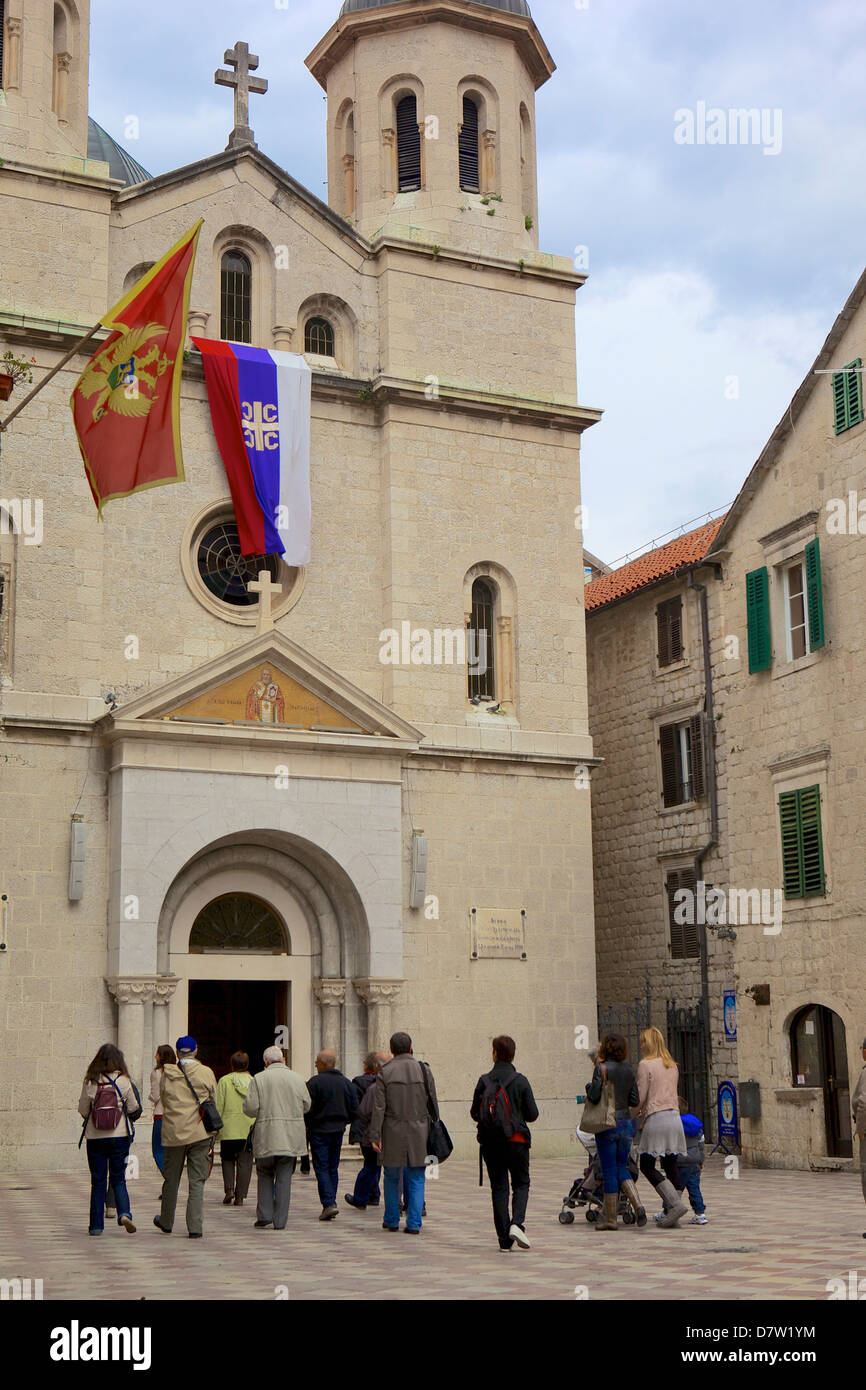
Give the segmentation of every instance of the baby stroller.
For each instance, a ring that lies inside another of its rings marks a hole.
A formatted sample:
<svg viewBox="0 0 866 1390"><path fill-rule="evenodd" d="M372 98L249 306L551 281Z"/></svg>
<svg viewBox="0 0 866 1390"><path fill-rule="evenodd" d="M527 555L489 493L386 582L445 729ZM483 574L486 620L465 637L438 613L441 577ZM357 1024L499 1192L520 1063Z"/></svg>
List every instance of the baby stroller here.
<svg viewBox="0 0 866 1390"><path fill-rule="evenodd" d="M600 1218L603 1201L603 1188L601 1164L598 1156L595 1136L578 1128L575 1133L586 1150L590 1162L581 1176L576 1179L564 1200L558 1219L561 1224L572 1224L575 1219L575 1207L586 1207L585 1218L588 1223L595 1223ZM635 1216L624 1194L620 1193L618 1199L618 1214L626 1225L634 1224ZM632 1151L629 1155L627 1166L631 1177L636 1182L639 1177L639 1170Z"/></svg>

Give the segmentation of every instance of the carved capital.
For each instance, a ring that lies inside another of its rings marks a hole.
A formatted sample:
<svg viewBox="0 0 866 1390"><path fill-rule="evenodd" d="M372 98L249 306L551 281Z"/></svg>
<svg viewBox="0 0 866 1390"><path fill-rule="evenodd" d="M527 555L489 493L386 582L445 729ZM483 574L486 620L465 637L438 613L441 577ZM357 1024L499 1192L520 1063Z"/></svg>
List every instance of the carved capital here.
<svg viewBox="0 0 866 1390"><path fill-rule="evenodd" d="M272 330L274 347L278 350L290 351L294 332L294 326L284 325L275 325Z"/></svg>
<svg viewBox="0 0 866 1390"><path fill-rule="evenodd" d="M6 20L9 39L19 38L22 31L22 18L15 16L11 16Z"/></svg>
<svg viewBox="0 0 866 1390"><path fill-rule="evenodd" d="M401 980L369 978L363 978L352 981L354 988L363 1001L368 1005L391 1004L399 995L405 982Z"/></svg>
<svg viewBox="0 0 866 1390"><path fill-rule="evenodd" d="M68 73L72 62L72 55L66 52L56 54L56 60L58 71Z"/></svg>
<svg viewBox="0 0 866 1390"><path fill-rule="evenodd" d="M313 988L315 996L319 1003L325 1006L339 1007L345 1003L346 991L348 982L344 979L319 979L313 981Z"/></svg>
<svg viewBox="0 0 866 1390"><path fill-rule="evenodd" d="M206 331L206 326L211 315L209 311L190 308L188 312L188 328L190 336L204 336Z"/></svg>
<svg viewBox="0 0 866 1390"><path fill-rule="evenodd" d="M393 146L395 143L395 130L392 128L382 128L382 141L385 146Z"/></svg>
<svg viewBox="0 0 866 1390"><path fill-rule="evenodd" d="M108 988L119 1004L168 1003L180 982L176 979L154 976L142 977L113 977L105 979Z"/></svg>

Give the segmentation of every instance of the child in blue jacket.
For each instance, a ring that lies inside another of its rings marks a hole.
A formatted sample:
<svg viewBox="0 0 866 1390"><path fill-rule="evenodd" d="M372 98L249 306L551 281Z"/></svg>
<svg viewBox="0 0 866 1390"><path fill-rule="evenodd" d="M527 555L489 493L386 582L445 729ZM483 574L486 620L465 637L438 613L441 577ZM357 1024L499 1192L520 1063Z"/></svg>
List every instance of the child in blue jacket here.
<svg viewBox="0 0 866 1390"><path fill-rule="evenodd" d="M705 1142L702 1121L687 1110L687 1104L681 1097L679 1102L683 1127L688 1151L686 1155L678 1155L678 1169L685 1189L688 1193L694 1213L688 1224L699 1225L709 1224L700 1185L700 1177L705 1157Z"/></svg>

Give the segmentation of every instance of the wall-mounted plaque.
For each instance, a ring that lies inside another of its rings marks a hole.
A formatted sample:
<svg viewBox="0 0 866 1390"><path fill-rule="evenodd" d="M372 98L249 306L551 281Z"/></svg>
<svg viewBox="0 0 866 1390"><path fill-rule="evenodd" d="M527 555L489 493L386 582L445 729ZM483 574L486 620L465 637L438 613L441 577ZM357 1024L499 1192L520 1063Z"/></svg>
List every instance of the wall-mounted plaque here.
<svg viewBox="0 0 866 1390"><path fill-rule="evenodd" d="M503 909L471 908L470 913L470 953L472 959L495 958L526 959L525 927L526 921L526 911L519 909Z"/></svg>

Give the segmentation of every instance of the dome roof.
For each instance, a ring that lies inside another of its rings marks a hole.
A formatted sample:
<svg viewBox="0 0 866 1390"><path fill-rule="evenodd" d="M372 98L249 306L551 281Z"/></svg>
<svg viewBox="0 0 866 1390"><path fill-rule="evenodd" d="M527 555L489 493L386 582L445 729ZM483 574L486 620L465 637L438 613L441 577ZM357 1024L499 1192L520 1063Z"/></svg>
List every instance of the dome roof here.
<svg viewBox="0 0 866 1390"><path fill-rule="evenodd" d="M527 0L474 0L479 3L488 7L513 14L531 18L531 14ZM394 3L397 0L344 0L340 13L340 17L352 13Z"/></svg>
<svg viewBox="0 0 866 1390"><path fill-rule="evenodd" d="M97 123L89 116L88 121L88 138L87 159L105 161L109 166L111 178L121 180L126 187L148 181L152 176Z"/></svg>

